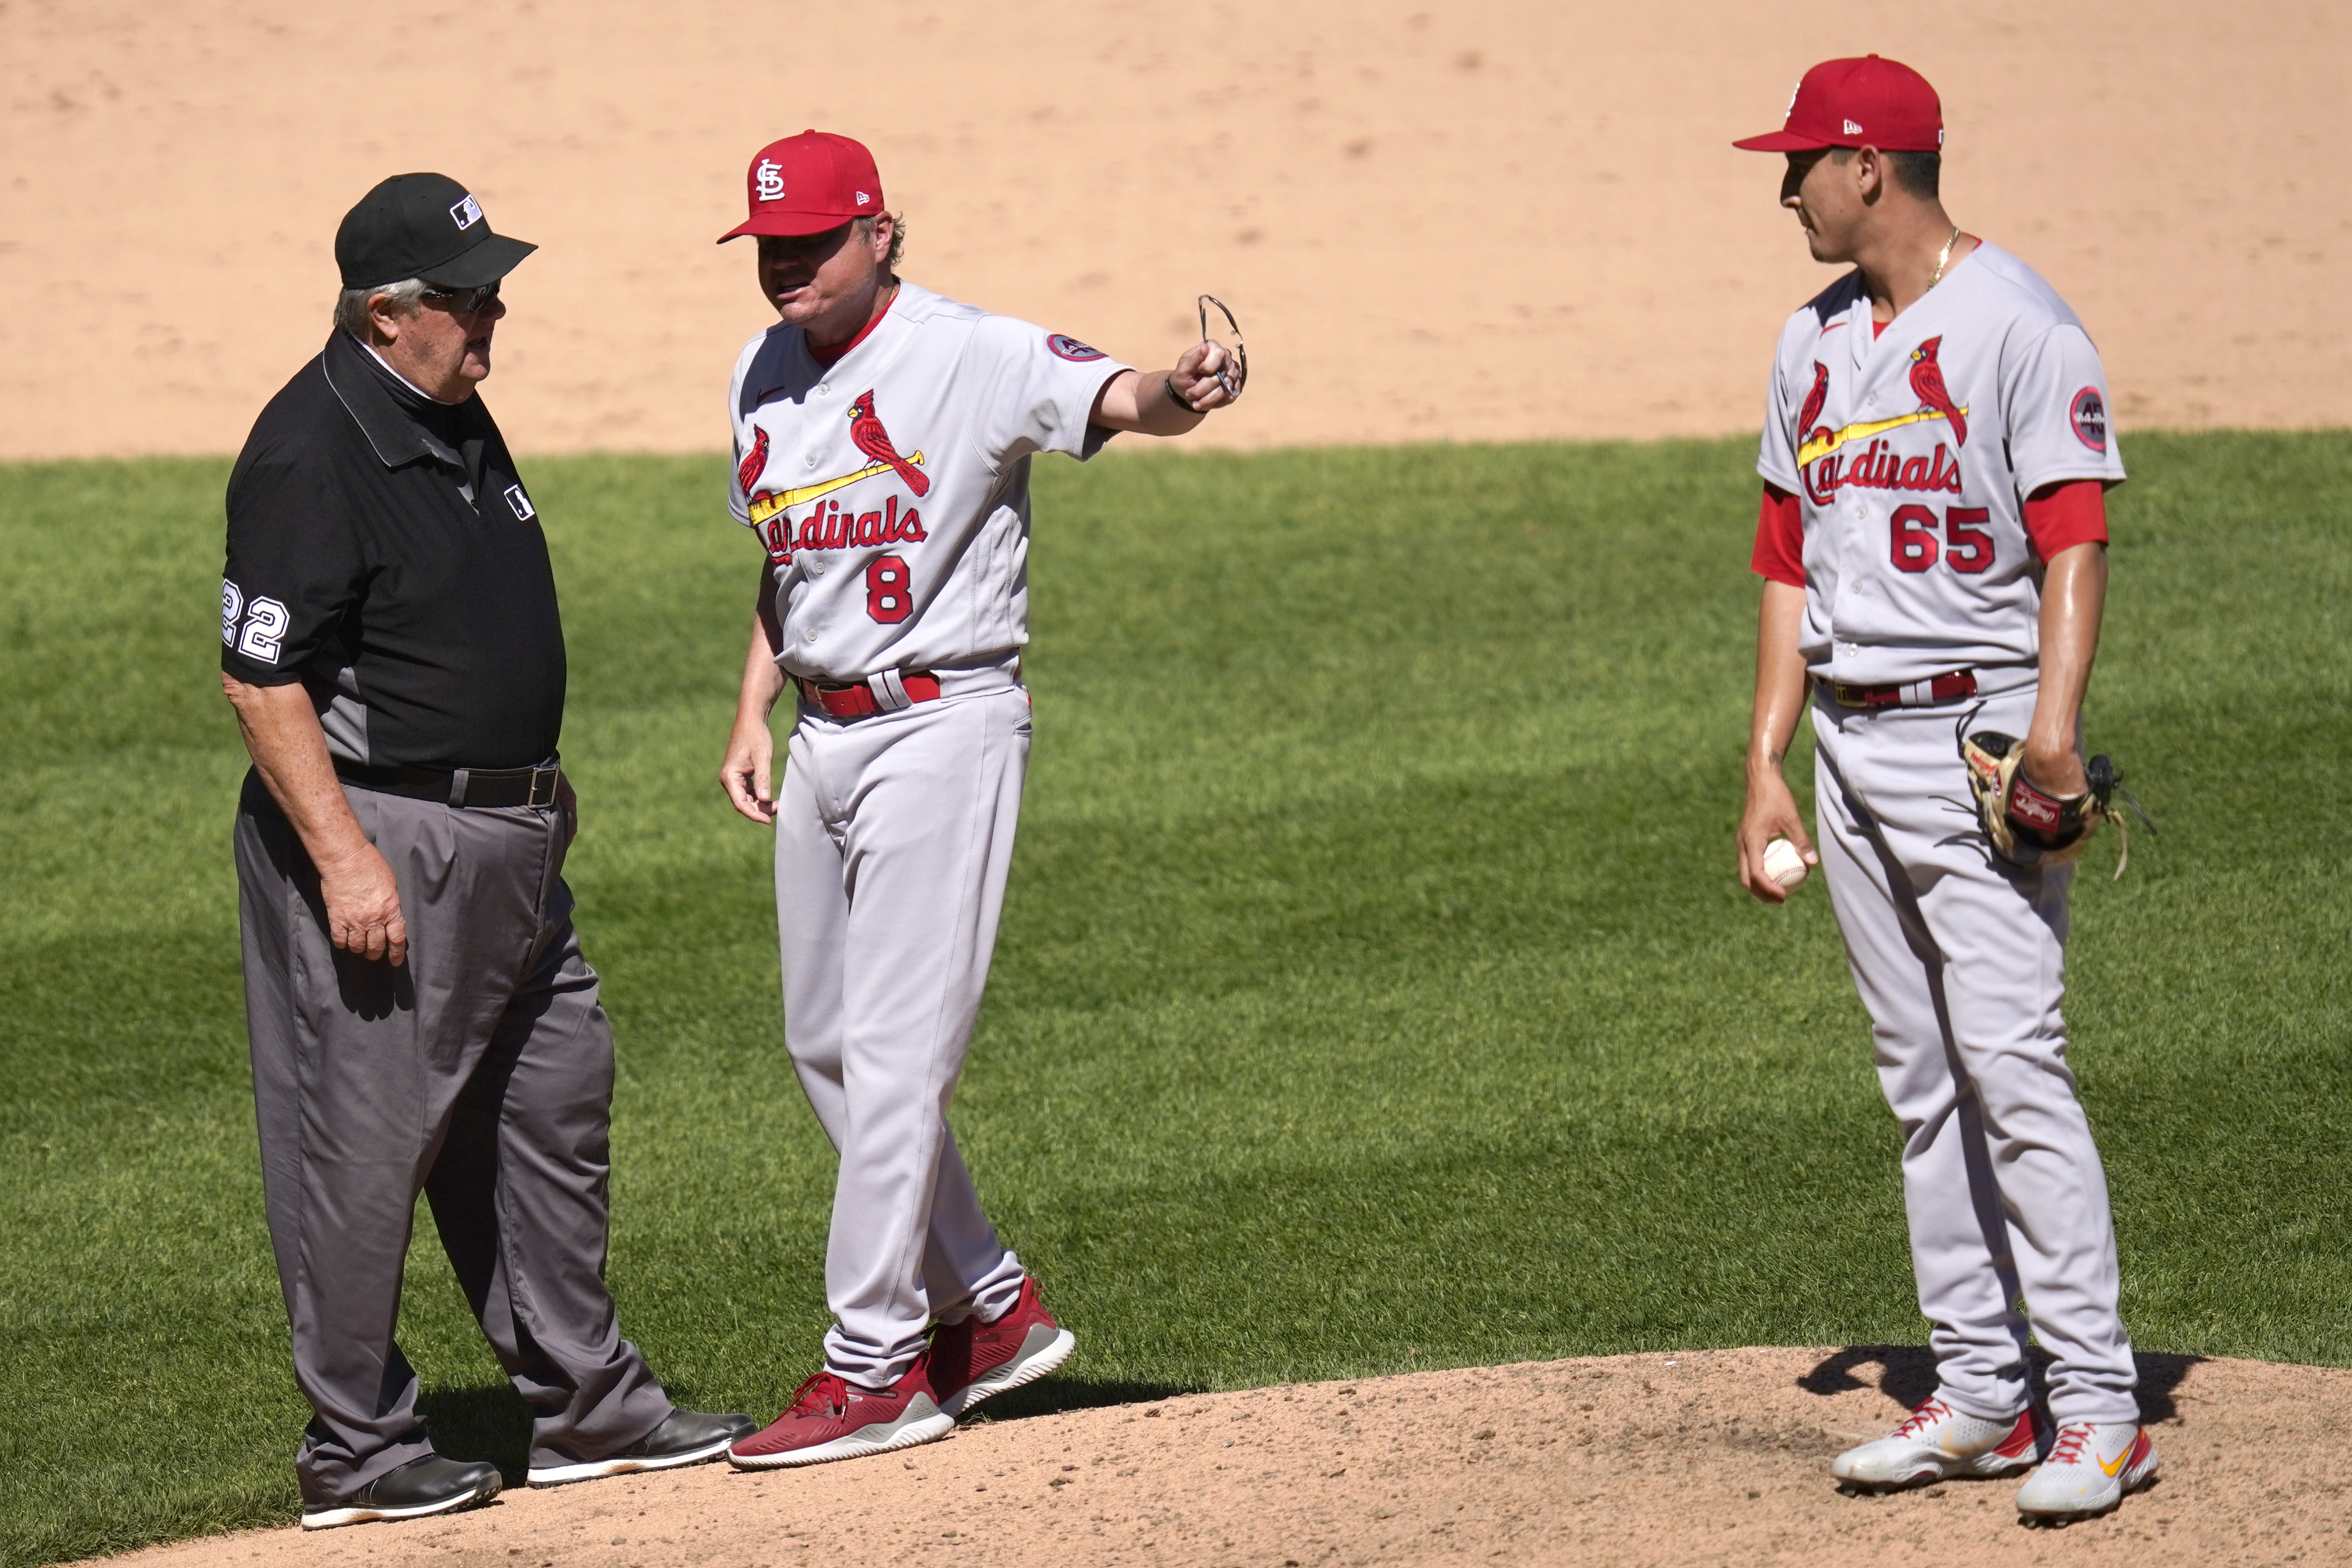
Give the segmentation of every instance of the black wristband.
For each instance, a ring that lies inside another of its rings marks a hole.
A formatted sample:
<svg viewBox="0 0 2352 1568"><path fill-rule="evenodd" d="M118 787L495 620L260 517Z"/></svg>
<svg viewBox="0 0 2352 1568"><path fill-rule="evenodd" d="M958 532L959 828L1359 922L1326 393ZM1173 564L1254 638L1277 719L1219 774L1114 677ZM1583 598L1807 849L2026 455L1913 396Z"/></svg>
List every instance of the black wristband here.
<svg viewBox="0 0 2352 1568"><path fill-rule="evenodd" d="M1171 402L1188 413L1196 413L1200 411L1193 408L1184 397L1178 393L1173 385L1172 373L1163 378L1163 383Z"/></svg>

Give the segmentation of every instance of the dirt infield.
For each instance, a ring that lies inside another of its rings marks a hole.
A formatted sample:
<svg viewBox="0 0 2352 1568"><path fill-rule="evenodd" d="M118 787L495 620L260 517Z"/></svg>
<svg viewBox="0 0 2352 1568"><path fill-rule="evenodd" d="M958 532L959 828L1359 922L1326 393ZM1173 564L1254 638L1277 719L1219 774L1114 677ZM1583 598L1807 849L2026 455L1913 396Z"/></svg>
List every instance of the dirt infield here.
<svg viewBox="0 0 2352 1568"><path fill-rule="evenodd" d="M869 0L849 12L799 3L495 0L392 13L351 0L0 0L0 57L10 65L0 155L0 457L235 450L261 403L321 340L335 285L329 242L341 212L384 173L436 166L474 183L498 225L544 246L516 277L489 397L518 449L717 449L732 353L764 317L743 250L710 243L740 214L743 163L770 137L823 124L867 139L911 227L910 277L1147 361L1172 357L1203 288L1236 306L1259 371L1252 399L1192 445L1710 434L1752 428L1777 322L1827 280L1773 201L1779 164L1726 143L1777 124L1801 69L1823 55L1873 48L1918 65L1942 89L1950 126L1946 193L1956 217L2034 262L2075 303L2106 353L2121 426L2352 423L2352 305L2335 279L2352 255L2352 120L2340 111L2352 11L2326 0L2116 0L1889 8L1809 32L1788 7L1706 0L1622 6L1376 0L1152 8L1105 0L1035 0L1014 8Z"/></svg>
<svg viewBox="0 0 2352 1568"><path fill-rule="evenodd" d="M1838 1568L1910 1562L1979 1565L2338 1563L2352 1557L2351 1372L2155 1356L2142 1358L2143 1398L2164 1460L2161 1479L2115 1515L2053 1532L2018 1525L2009 1482L1953 1483L1885 1498L1843 1497L1826 1477L1827 1456L1862 1434L1874 1435L1933 1386L1920 1351L1753 1349L1577 1360L1069 1409L973 1425L907 1454L756 1476L711 1468L509 1495L492 1507L446 1519L310 1534L290 1530L211 1538L116 1559L127 1568L272 1568L293 1563L374 1568L840 1568L951 1563L964 1568L1099 1565L1601 1564L1630 1568L1784 1563Z"/></svg>

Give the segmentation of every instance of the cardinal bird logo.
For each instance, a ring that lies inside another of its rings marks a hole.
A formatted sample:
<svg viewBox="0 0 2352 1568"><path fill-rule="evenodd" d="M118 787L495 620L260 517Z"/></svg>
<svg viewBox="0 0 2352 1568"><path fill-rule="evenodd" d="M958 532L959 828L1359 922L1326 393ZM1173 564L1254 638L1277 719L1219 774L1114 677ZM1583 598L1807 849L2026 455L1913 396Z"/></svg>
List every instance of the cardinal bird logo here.
<svg viewBox="0 0 2352 1568"><path fill-rule="evenodd" d="M1828 391L1829 372L1825 364L1816 361L1813 382L1802 403L1796 428L1797 442L1801 446L1825 407Z"/></svg>
<svg viewBox="0 0 2352 1568"><path fill-rule="evenodd" d="M739 487L749 496L765 468L770 450L770 438L765 427L757 429L754 444L738 466Z"/></svg>
<svg viewBox="0 0 2352 1568"><path fill-rule="evenodd" d="M927 494L929 484L928 477L898 452L875 410L875 392L870 390L859 395L847 411L854 444L867 456L894 469L919 499Z"/></svg>
<svg viewBox="0 0 2352 1568"><path fill-rule="evenodd" d="M1950 427L1956 446L1965 447L1967 436L1967 419L1963 411L1956 405L1948 390L1937 358L1941 336L1924 340L1911 354L1913 363L1909 374L1910 385L1925 407L1941 413Z"/></svg>

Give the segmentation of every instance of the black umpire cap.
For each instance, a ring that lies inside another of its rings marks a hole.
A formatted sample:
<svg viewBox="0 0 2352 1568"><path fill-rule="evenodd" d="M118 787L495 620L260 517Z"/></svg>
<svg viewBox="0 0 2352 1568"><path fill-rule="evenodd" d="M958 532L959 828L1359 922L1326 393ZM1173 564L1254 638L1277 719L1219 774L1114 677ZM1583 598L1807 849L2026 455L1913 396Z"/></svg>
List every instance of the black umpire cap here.
<svg viewBox="0 0 2352 1568"><path fill-rule="evenodd" d="M335 252L344 288L368 287L415 278L446 287L473 287L499 279L538 247L526 242L493 233L478 201L458 183L440 173L420 172L393 176L377 184L343 217L336 236Z"/></svg>

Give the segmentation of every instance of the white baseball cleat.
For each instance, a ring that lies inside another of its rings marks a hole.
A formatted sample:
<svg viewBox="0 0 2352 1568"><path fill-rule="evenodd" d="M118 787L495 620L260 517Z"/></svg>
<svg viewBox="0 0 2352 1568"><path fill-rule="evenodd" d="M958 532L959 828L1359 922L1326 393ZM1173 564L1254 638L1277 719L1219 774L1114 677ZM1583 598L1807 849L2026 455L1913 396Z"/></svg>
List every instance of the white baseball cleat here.
<svg viewBox="0 0 2352 1568"><path fill-rule="evenodd" d="M1956 1412L1938 1396L1933 1396L1914 1410L1910 1416L1888 1436L1842 1452L1832 1461L1832 1473L1836 1479L1858 1490L1887 1490L1951 1479L1986 1479L2019 1472L2034 1465L2039 1448L2035 1418L2031 1407L2008 1421L1987 1420Z"/></svg>
<svg viewBox="0 0 2352 1568"><path fill-rule="evenodd" d="M2026 1522L2060 1525L2113 1511L2127 1493L2145 1488L2157 1479L2159 1461L2149 1437L2137 1423L2071 1423L2060 1428L2050 1456L2020 1489L2015 1502Z"/></svg>

